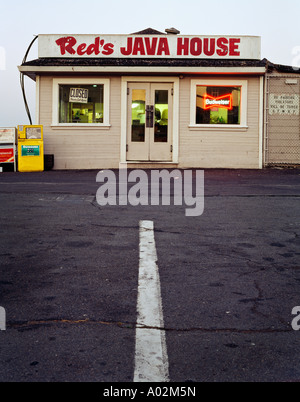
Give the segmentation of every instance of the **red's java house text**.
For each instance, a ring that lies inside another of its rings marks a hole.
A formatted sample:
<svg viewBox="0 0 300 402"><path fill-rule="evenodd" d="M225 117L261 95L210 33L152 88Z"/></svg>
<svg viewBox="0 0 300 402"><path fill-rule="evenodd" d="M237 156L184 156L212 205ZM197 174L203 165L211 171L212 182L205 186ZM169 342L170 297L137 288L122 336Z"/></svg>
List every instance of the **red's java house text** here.
<svg viewBox="0 0 300 402"><path fill-rule="evenodd" d="M204 55L209 57L218 56L240 56L240 51L239 46L242 39L236 38L227 38L223 37L217 38L202 38L197 37L191 38L183 38L179 37L177 40L177 56L192 56L192 57ZM120 47L120 53L124 56L170 56L169 42L167 37L137 37L127 37L127 45ZM93 43L79 43L73 36L59 38L55 43L59 46L61 55L84 56L96 55L111 56L115 51L115 45L104 40L100 37L96 37Z"/></svg>

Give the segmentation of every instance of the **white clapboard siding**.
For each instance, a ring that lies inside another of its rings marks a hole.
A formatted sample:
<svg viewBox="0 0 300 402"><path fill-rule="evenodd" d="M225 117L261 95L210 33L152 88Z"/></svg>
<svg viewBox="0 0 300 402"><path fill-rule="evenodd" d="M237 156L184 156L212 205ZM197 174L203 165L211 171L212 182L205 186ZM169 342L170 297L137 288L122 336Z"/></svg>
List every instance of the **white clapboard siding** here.
<svg viewBox="0 0 300 402"><path fill-rule="evenodd" d="M185 168L189 167L216 168L259 168L259 119L260 79L257 77L248 77L248 82L247 129L225 131L211 128L203 129L189 128L190 120L190 79L185 79L180 81L181 86L180 89L180 127L179 166ZM201 81L205 78L201 76ZM246 80L243 76L241 79ZM223 81L226 82L226 77Z"/></svg>
<svg viewBox="0 0 300 402"><path fill-rule="evenodd" d="M55 169L92 169L115 168L119 167L120 153L120 107L121 101L120 86L120 78L111 78L110 83L110 123L111 127L106 128L88 127L77 128L55 127L51 127L52 123L52 99L53 77L42 76L40 80L40 121L44 128L45 154L54 154L55 158Z"/></svg>
<svg viewBox="0 0 300 402"><path fill-rule="evenodd" d="M228 130L190 128L190 95L191 79L195 79L195 75L180 80L179 117L179 168L259 168L259 139L260 81L259 77L234 77L234 79L248 80L247 119L248 129ZM103 128L87 127L78 128L52 127L52 100L53 76L41 76L40 81L40 95L39 99L40 121L44 128L45 153L55 155L55 164L54 169L105 169L118 168L120 159L121 129L121 76L105 77L110 79L110 127ZM225 82L233 77L223 77ZM139 168L138 163L134 167Z"/></svg>

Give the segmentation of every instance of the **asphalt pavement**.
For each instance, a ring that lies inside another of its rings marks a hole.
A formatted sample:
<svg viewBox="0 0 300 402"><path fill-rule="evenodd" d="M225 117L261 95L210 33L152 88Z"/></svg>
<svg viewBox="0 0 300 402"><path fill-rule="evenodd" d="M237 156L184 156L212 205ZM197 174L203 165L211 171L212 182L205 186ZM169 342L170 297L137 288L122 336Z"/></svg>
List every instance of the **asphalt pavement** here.
<svg viewBox="0 0 300 402"><path fill-rule="evenodd" d="M298 382L300 378L300 332L292 329L293 308L300 305L300 169L265 169L260 171L252 170L204 170L204 210L200 216L186 217L186 205L118 205L100 206L96 196L102 184L96 181L99 171L51 171L36 173L2 172L0 176L1 229L0 234L0 305L6 311L6 329L0 332L0 382L77 382L132 383L134 378L139 264L139 221L153 221L165 328L155 328L165 332L170 383L235 382ZM116 197L119 193L118 173L116 170ZM146 171L150 195L150 171ZM195 186L196 174L194 170L193 175ZM135 186L131 182L128 191Z"/></svg>

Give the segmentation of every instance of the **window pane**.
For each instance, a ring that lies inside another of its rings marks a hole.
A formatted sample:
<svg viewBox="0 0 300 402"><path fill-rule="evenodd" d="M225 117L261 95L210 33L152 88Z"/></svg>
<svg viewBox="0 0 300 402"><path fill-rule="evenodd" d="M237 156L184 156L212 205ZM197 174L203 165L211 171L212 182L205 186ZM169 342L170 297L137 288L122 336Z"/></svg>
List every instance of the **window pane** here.
<svg viewBox="0 0 300 402"><path fill-rule="evenodd" d="M132 89L132 120L131 124L132 128L132 142L145 142L145 119L146 115L145 112L146 90Z"/></svg>
<svg viewBox="0 0 300 402"><path fill-rule="evenodd" d="M241 87L209 86L197 86L196 97L196 124L240 124L241 106Z"/></svg>
<svg viewBox="0 0 300 402"><path fill-rule="evenodd" d="M155 93L155 129L154 142L168 142L168 90L156 90Z"/></svg>
<svg viewBox="0 0 300 402"><path fill-rule="evenodd" d="M104 103L103 94L103 85L59 85L59 123L87 124L96 123L103 123L103 101Z"/></svg>

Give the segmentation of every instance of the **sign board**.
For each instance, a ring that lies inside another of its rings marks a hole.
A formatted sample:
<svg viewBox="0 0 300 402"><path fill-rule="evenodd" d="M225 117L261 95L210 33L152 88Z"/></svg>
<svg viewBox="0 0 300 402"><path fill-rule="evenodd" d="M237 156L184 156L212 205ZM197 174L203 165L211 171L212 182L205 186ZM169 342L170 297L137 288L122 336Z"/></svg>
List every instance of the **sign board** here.
<svg viewBox="0 0 300 402"><path fill-rule="evenodd" d="M181 59L188 58L213 59L246 59L261 60L261 38L256 36L202 36L160 35L55 35L51 34L47 35L39 35L39 58L177 58Z"/></svg>
<svg viewBox="0 0 300 402"><path fill-rule="evenodd" d="M29 146L22 145L21 149L22 155L23 156L39 156L40 154L40 146L38 145L27 145Z"/></svg>
<svg viewBox="0 0 300 402"><path fill-rule="evenodd" d="M0 128L0 163L13 163L14 165L14 169L16 172L16 156L15 158L16 152L16 128L14 127L4 127Z"/></svg>
<svg viewBox="0 0 300 402"><path fill-rule="evenodd" d="M295 94L270 94L269 97L269 114L272 115L299 115L299 99L300 101L299 95Z"/></svg>
<svg viewBox="0 0 300 402"><path fill-rule="evenodd" d="M221 108L229 110L232 110L232 106L233 102L232 94L225 95L218 97L214 97L207 94L205 94L204 97L204 110L215 108Z"/></svg>
<svg viewBox="0 0 300 402"><path fill-rule="evenodd" d="M0 144L3 143L10 143L15 144L16 138L16 128L12 127L14 128L0 128Z"/></svg>
<svg viewBox="0 0 300 402"><path fill-rule="evenodd" d="M13 147L9 147L3 146L0 145L0 163L14 163L15 161L15 154L14 149Z"/></svg>
<svg viewBox="0 0 300 402"><path fill-rule="evenodd" d="M69 102L84 103L88 103L88 89L76 88L72 88L70 89Z"/></svg>

